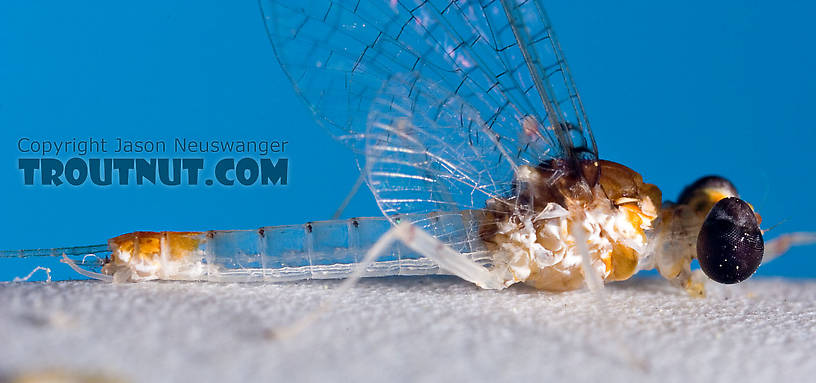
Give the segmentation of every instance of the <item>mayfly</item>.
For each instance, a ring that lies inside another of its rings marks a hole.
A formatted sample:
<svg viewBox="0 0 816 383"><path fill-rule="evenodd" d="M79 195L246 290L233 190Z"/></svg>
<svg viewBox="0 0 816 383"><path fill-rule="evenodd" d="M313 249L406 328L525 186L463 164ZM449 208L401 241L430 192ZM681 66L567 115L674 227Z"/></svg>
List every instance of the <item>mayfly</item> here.
<svg viewBox="0 0 816 383"><path fill-rule="evenodd" d="M114 237L106 245L46 250L8 251L3 256L61 255L73 269L91 278L115 281L176 280L276 282L350 277L358 267L362 276L453 274L484 288L501 289L520 282L548 291L563 291L628 279L640 270L657 269L663 277L694 295L703 295L706 280L735 284L751 276L762 262L783 253L789 245L814 240L810 234L791 234L765 244L759 216L750 204L740 199L734 186L722 177L705 176L684 190L676 202L662 202L661 191L627 166L599 159L594 137L561 49L540 0L319 0L300 2L261 0L262 14L276 57L297 92L320 123L357 153L359 169L384 216L338 220L247 230L191 232L136 232ZM703 272L690 269L696 258ZM88 262L89 252L99 257Z"/></svg>

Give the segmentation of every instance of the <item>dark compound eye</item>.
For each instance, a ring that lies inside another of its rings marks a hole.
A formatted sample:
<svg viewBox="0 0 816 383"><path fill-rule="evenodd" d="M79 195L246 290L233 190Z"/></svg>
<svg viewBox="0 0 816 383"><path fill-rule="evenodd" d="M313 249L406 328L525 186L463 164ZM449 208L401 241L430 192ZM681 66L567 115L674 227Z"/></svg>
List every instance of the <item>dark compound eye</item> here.
<svg viewBox="0 0 816 383"><path fill-rule="evenodd" d="M697 193L707 190L719 190L728 195L729 196L738 196L736 188L730 181L725 178L714 175L713 175L700 178L692 184L684 188L678 199L678 204L687 204L694 198Z"/></svg>
<svg viewBox="0 0 816 383"><path fill-rule="evenodd" d="M764 251L764 240L755 215L751 207L744 201L735 197L729 197L721 200L715 204L706 217L697 239L697 255L701 268L708 277L719 283L730 284L741 282L751 276L760 265Z"/></svg>

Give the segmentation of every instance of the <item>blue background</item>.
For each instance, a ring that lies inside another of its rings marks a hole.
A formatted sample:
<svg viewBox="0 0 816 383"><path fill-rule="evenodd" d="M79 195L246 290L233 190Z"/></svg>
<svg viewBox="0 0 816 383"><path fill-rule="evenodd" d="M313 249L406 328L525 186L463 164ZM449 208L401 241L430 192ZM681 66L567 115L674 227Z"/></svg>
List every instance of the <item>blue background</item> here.
<svg viewBox="0 0 816 383"><path fill-rule="evenodd" d="M294 93L275 60L256 1L144 1L140 2L3 0L0 4L0 226L0 248L9 249L102 243L109 237L136 230L244 229L330 218L357 177L352 155L325 133ZM673 199L684 186L702 175L717 173L729 177L763 216L765 228L785 221L766 237L771 238L783 232L816 230L811 155L815 136L811 127L816 83L812 25L813 6L764 2L725 2L691 1L668 5L652 2L567 1L550 4L548 9L578 85L603 158L621 162L642 173L647 181L661 186L665 198ZM24 136L41 139L106 138L154 139L171 137L286 140L290 169L288 186L112 186L24 186L17 165L17 140ZM759 270L761 275L816 277L814 248L799 248ZM357 194L344 216L378 215L378 209L367 191ZM22 263L0 269L0 280L27 273L33 264Z"/></svg>

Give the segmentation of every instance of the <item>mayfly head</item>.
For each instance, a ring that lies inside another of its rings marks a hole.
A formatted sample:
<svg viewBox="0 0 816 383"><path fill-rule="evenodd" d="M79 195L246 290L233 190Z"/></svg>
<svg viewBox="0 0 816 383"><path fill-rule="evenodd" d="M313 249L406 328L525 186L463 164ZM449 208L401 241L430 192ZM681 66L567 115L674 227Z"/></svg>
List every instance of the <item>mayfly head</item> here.
<svg viewBox="0 0 816 383"><path fill-rule="evenodd" d="M764 251L764 240L760 227L761 219L750 204L739 198L737 191L733 184L724 178L717 176L708 176L700 179L683 190L678 201L679 204L686 205L698 216L703 218L696 241L696 255L701 268L709 278L719 283L732 284L746 280L755 272L761 263Z"/></svg>

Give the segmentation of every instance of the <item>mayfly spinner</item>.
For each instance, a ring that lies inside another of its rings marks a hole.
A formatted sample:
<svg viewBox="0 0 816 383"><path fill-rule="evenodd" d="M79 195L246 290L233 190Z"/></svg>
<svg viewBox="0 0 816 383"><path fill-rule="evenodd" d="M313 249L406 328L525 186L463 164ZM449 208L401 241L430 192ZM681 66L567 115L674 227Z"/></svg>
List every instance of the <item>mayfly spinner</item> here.
<svg viewBox="0 0 816 383"><path fill-rule="evenodd" d="M453 274L488 289L501 289L519 282L547 291L562 291L627 279L639 271L656 268L663 277L694 295L703 295L706 280L732 284L749 278L762 262L783 253L791 244L813 241L813 235L795 234L764 243L760 217L725 178L706 176L686 188L675 202L663 202L660 190L624 165L601 160L584 109L559 45L540 0L320 0L300 2L260 0L268 34L280 65L317 120L359 155L358 165L384 216L242 230L194 232L136 232L115 237L106 246L3 253L9 255L61 254L76 271L93 278L116 281L173 280L231 281L282 281L349 277L359 265L363 276ZM91 252L105 259L91 262L78 257ZM697 258L703 272L692 272L691 263Z"/></svg>

